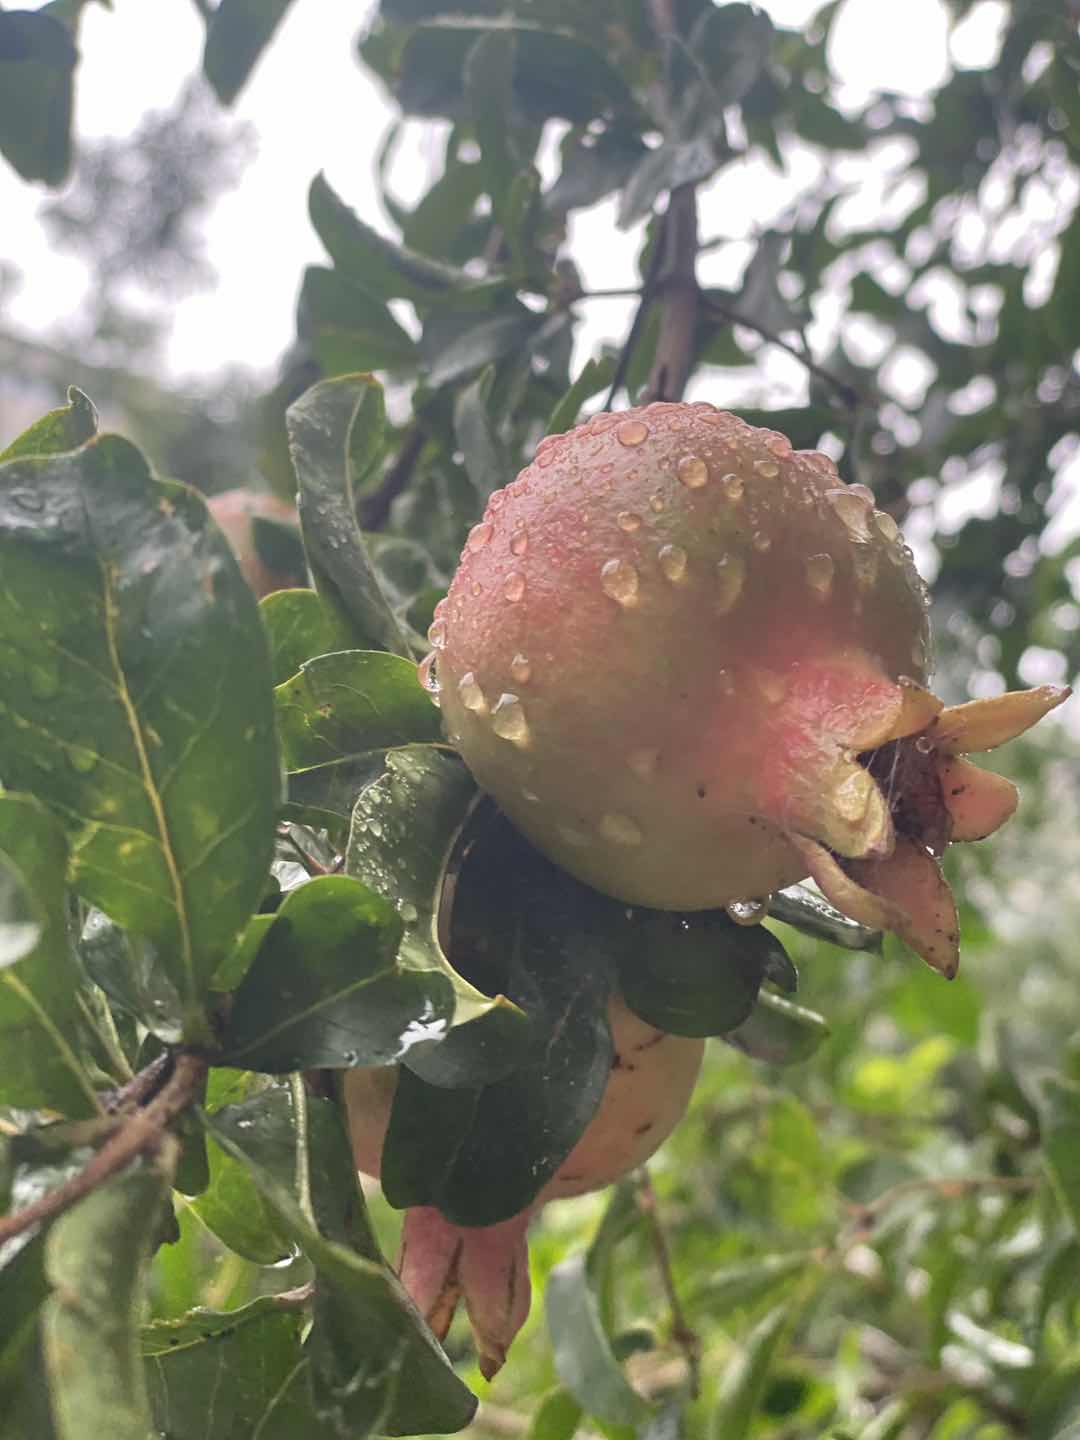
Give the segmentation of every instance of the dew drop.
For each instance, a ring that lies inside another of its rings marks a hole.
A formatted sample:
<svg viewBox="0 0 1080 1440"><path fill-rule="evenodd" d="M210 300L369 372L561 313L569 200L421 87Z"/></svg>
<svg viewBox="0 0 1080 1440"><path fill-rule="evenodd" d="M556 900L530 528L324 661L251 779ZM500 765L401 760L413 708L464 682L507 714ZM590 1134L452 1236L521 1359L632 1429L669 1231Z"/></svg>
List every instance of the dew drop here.
<svg viewBox="0 0 1080 1440"><path fill-rule="evenodd" d="M576 848L585 848L591 843L588 835L572 826L560 824L557 828L559 836L568 844Z"/></svg>
<svg viewBox="0 0 1080 1440"><path fill-rule="evenodd" d="M805 563L806 580L816 598L823 601L829 597L833 584L835 572L835 564L831 555L823 552L809 556Z"/></svg>
<svg viewBox="0 0 1080 1440"><path fill-rule="evenodd" d="M556 451L554 447L538 450L535 457L535 463L540 469L545 469L551 465L556 458Z"/></svg>
<svg viewBox="0 0 1080 1440"><path fill-rule="evenodd" d="M867 770L858 769L842 779L832 790L830 796L833 808L840 818L855 825L865 817L875 788L875 782Z"/></svg>
<svg viewBox="0 0 1080 1440"><path fill-rule="evenodd" d="M767 917L769 909L769 899L745 899L732 901L724 908L729 918L736 924L742 926L751 926L759 924Z"/></svg>
<svg viewBox="0 0 1080 1440"><path fill-rule="evenodd" d="M689 489L697 489L702 487L708 482L709 472L707 464L702 458L695 456L684 456L677 464L677 474L679 481Z"/></svg>
<svg viewBox="0 0 1080 1440"><path fill-rule="evenodd" d="M629 562L616 558L606 561L601 570L601 586L606 594L621 605L628 606L635 604L638 596L639 578L636 570Z"/></svg>
<svg viewBox="0 0 1080 1440"><path fill-rule="evenodd" d="M759 460L754 462L754 470L765 479L775 479L779 474L779 467L774 460Z"/></svg>
<svg viewBox="0 0 1080 1440"><path fill-rule="evenodd" d="M446 644L447 627L445 621L436 618L429 627L427 633L427 638L436 651L444 649Z"/></svg>
<svg viewBox="0 0 1080 1440"><path fill-rule="evenodd" d="M501 509L505 502L507 497L507 493L505 488L494 491L489 498L488 507L490 511L495 512Z"/></svg>
<svg viewBox="0 0 1080 1440"><path fill-rule="evenodd" d="M652 779L656 772L659 761L660 753L659 749L644 747L632 751L627 757L627 766L639 779L647 781Z"/></svg>
<svg viewBox="0 0 1080 1440"><path fill-rule="evenodd" d="M735 685L734 680L729 671L722 668L716 672L715 678L717 687L721 694L727 697L732 697L735 693Z"/></svg>
<svg viewBox="0 0 1080 1440"><path fill-rule="evenodd" d="M519 572L512 572L507 578L503 587L503 595L508 602L515 603L521 601L525 594L526 584L524 575Z"/></svg>
<svg viewBox="0 0 1080 1440"><path fill-rule="evenodd" d="M848 491L872 506L874 504L875 498L873 491L866 485L858 483L854 483L848 486Z"/></svg>
<svg viewBox="0 0 1080 1440"><path fill-rule="evenodd" d="M826 491L826 498L847 531L850 538L858 544L865 543L871 539L871 533L869 527L870 508L865 498L856 493L853 487L843 486Z"/></svg>
<svg viewBox="0 0 1080 1440"><path fill-rule="evenodd" d="M727 614L734 606L740 597L745 579L745 563L739 555L724 555L716 563L716 582L715 605L719 614Z"/></svg>
<svg viewBox="0 0 1080 1440"><path fill-rule="evenodd" d="M512 554L519 557L525 554L528 548L528 535L526 529L522 528L517 530L512 534L509 545L510 550Z"/></svg>
<svg viewBox="0 0 1080 1440"><path fill-rule="evenodd" d="M734 472L728 472L721 477L720 483L726 497L734 502L742 499L745 489L745 485L741 476Z"/></svg>
<svg viewBox="0 0 1080 1440"><path fill-rule="evenodd" d="M636 532L641 527L642 521L641 516L632 511L623 511L618 514L616 518L619 528L628 533Z"/></svg>
<svg viewBox="0 0 1080 1440"><path fill-rule="evenodd" d="M419 917L419 912L416 906L411 902L406 900L399 903L399 912L403 921L406 926L411 926L416 924Z"/></svg>
<svg viewBox="0 0 1080 1440"><path fill-rule="evenodd" d="M40 512L44 507L44 499L38 492L31 490L19 490L11 492L11 497L15 504L27 511L34 513Z"/></svg>
<svg viewBox="0 0 1080 1440"><path fill-rule="evenodd" d="M765 442L766 447L774 455L780 458L784 458L791 454L792 450L791 444L787 437L779 433L768 436Z"/></svg>
<svg viewBox="0 0 1080 1440"><path fill-rule="evenodd" d="M483 712L486 708L486 704L482 690L476 679L474 672L469 671L462 675L458 683L458 692L461 702L466 709L474 713Z"/></svg>
<svg viewBox="0 0 1080 1440"><path fill-rule="evenodd" d="M879 556L877 551L867 546L856 548L852 553L853 566L856 583L861 589L868 590L873 587L877 577Z"/></svg>
<svg viewBox="0 0 1080 1440"><path fill-rule="evenodd" d="M895 519L885 511L874 511L874 523L880 535L891 544L896 542L900 535L900 529Z"/></svg>
<svg viewBox="0 0 1080 1440"><path fill-rule="evenodd" d="M494 528L491 522L484 521L472 527L467 538L466 546L469 551L475 552L484 548L490 541Z"/></svg>
<svg viewBox="0 0 1080 1440"><path fill-rule="evenodd" d="M765 553L771 548L772 542L770 535L766 531L761 530L753 532L752 541L754 549L760 553Z"/></svg>
<svg viewBox="0 0 1080 1440"><path fill-rule="evenodd" d="M99 758L95 751L86 747L73 745L67 749L67 758L72 769L81 774L86 774L92 771L97 764Z"/></svg>
<svg viewBox="0 0 1080 1440"><path fill-rule="evenodd" d="M522 798L531 804L535 804L540 803L540 796L530 789L524 788L521 791Z"/></svg>
<svg viewBox="0 0 1080 1440"><path fill-rule="evenodd" d="M419 664L417 668L417 675L419 681L431 700L437 707L441 706L440 693L440 687L436 672L437 654L433 649Z"/></svg>
<svg viewBox="0 0 1080 1440"><path fill-rule="evenodd" d="M661 513L665 508L665 501L663 496L659 491L653 493L649 502L651 510L655 513Z"/></svg>
<svg viewBox="0 0 1080 1440"><path fill-rule="evenodd" d="M615 434L618 442L624 446L632 448L642 444L648 437L649 431L647 425L639 420L629 420L621 423L617 426Z"/></svg>
<svg viewBox="0 0 1080 1440"><path fill-rule="evenodd" d="M471 594L475 597L479 597L483 591L482 585L477 581L470 586Z"/></svg>
<svg viewBox="0 0 1080 1440"><path fill-rule="evenodd" d="M530 735L523 707L518 697L512 693L506 692L501 695L492 711L492 727L496 735L522 747L528 743Z"/></svg>
<svg viewBox="0 0 1080 1440"><path fill-rule="evenodd" d="M635 821L628 816L617 812L604 814L599 825L599 831L603 838L615 844L630 847L641 845L643 838L642 831Z"/></svg>
<svg viewBox="0 0 1080 1440"><path fill-rule="evenodd" d="M514 680L520 684L527 684L531 677L531 664L526 655L518 652L510 663L510 670Z"/></svg>
<svg viewBox="0 0 1080 1440"><path fill-rule="evenodd" d="M915 741L915 749L921 754L925 756L933 753L935 747L930 739L927 736L923 735L917 737Z"/></svg>
<svg viewBox="0 0 1080 1440"><path fill-rule="evenodd" d="M446 614L449 608L448 598L444 598L438 601L433 610L433 619L437 620L443 618Z"/></svg>
<svg viewBox="0 0 1080 1440"><path fill-rule="evenodd" d="M658 562L661 570L666 579L675 585L686 578L688 563L687 551L679 545L667 544L662 547L658 553Z"/></svg>

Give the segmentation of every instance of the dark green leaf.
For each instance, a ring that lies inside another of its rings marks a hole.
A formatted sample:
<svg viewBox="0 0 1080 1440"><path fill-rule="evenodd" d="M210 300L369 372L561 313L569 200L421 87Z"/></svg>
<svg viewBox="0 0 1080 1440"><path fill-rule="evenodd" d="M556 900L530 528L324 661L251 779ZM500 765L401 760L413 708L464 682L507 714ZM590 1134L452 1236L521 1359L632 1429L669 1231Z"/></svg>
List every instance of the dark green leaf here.
<svg viewBox="0 0 1080 1440"><path fill-rule="evenodd" d="M179 1043L183 1027L183 1006L176 988L150 943L123 930L99 910L91 910L85 922L79 944L79 952L89 978L103 990L110 1000L136 1018L156 1037L167 1044Z"/></svg>
<svg viewBox="0 0 1080 1440"><path fill-rule="evenodd" d="M0 152L24 179L57 186L67 177L71 162L71 119L73 92L72 78L78 55L68 26L50 14L25 11L0 12Z"/></svg>
<svg viewBox="0 0 1080 1440"><path fill-rule="evenodd" d="M464 96L473 131L481 152L480 164L486 189L496 215L502 220L511 184L519 167L519 157L515 155L510 122L513 108L513 70L516 38L512 30L500 29L481 34L467 53L463 73Z"/></svg>
<svg viewBox="0 0 1080 1440"><path fill-rule="evenodd" d="M734 105L744 98L758 79L768 59L774 35L772 22L766 12L752 4L732 3L717 7L707 6L691 35L688 48L708 74L713 102L718 107Z"/></svg>
<svg viewBox="0 0 1080 1440"><path fill-rule="evenodd" d="M493 316L481 319L470 325L447 344L438 346L438 353L434 355L430 336L425 332L423 347L429 358L430 368L427 382L434 389L456 382L465 376L526 346L534 339L544 322L544 317L516 303Z"/></svg>
<svg viewBox="0 0 1080 1440"><path fill-rule="evenodd" d="M148 1262L162 1204L168 1193L168 1175L158 1166L142 1165L116 1177L84 1199L54 1224L46 1242L46 1273L53 1290L43 1312L42 1331L54 1420L59 1440L85 1440L87 1433L109 1436L111 1440L145 1440L152 1427L138 1342L138 1322L142 1296L144 1268Z"/></svg>
<svg viewBox="0 0 1080 1440"><path fill-rule="evenodd" d="M274 686L280 686L296 675L303 663L317 656L350 649L352 641L351 628L331 609L325 606L315 591L308 589L275 591L261 600L259 609L270 641Z"/></svg>
<svg viewBox="0 0 1080 1440"><path fill-rule="evenodd" d="M833 907L817 892L798 883L775 893L770 900L770 917L783 922L808 935L848 949L881 951L882 933L866 928L851 920Z"/></svg>
<svg viewBox="0 0 1080 1440"><path fill-rule="evenodd" d="M337 377L314 386L289 407L286 417L290 450L300 489L299 501L304 540L317 588L334 611L352 623L361 642L408 656L410 647L376 579L356 517L354 496L365 488L384 446L385 419L381 388L370 375Z"/></svg>
<svg viewBox="0 0 1080 1440"><path fill-rule="evenodd" d="M0 1307L0 1417L16 1409L15 1394L20 1390L29 1356L37 1351L38 1321L39 1312L48 1294L44 1265L44 1237L41 1233L23 1242L5 1246L3 1263L0 1267L0 1291L4 1299ZM0 1435L7 1436L0 1419Z"/></svg>
<svg viewBox="0 0 1080 1440"><path fill-rule="evenodd" d="M582 406L586 400L609 386L614 375L616 363L613 357L606 356L598 360L592 359L588 360L573 383L557 403L548 420L546 428L546 434L561 434L575 426Z"/></svg>
<svg viewBox="0 0 1080 1440"><path fill-rule="evenodd" d="M414 663L384 652L347 650L306 660L298 674L274 691L283 762L288 770L296 771L337 764L405 745L431 743L441 738L440 716L417 679Z"/></svg>
<svg viewBox="0 0 1080 1440"><path fill-rule="evenodd" d="M70 387L67 392L68 404L47 413L0 453L0 463L27 456L40 456L60 453L77 448L94 437L97 432L98 419L96 410L89 398L75 387Z"/></svg>
<svg viewBox="0 0 1080 1440"><path fill-rule="evenodd" d="M280 583L291 582L301 584L307 575L306 558L298 524L289 520L253 513L251 519L251 538L255 554L264 567L275 577L282 577Z"/></svg>
<svg viewBox="0 0 1080 1440"><path fill-rule="evenodd" d="M291 0L220 0L209 17L203 64L205 74L220 101L227 105L232 103L246 82L263 50L270 41L289 7Z"/></svg>
<svg viewBox="0 0 1080 1440"><path fill-rule="evenodd" d="M632 226L651 212L660 194L682 185L697 184L709 178L718 167L722 153L712 136L703 134L687 140L667 142L658 148L645 152L623 189L618 215L618 224L625 229Z"/></svg>
<svg viewBox="0 0 1080 1440"><path fill-rule="evenodd" d="M33 912L33 921L21 921L39 930L28 951L0 966L0 1044L4 1057L0 1075L0 1102L9 1105L55 1108L70 1115L85 1115L97 1109L95 1094L79 1058L77 991L78 977L66 930L64 878L70 852L62 829L54 817L29 795L0 794L0 854L14 862Z"/></svg>
<svg viewBox="0 0 1080 1440"><path fill-rule="evenodd" d="M821 1015L763 989L759 994L757 1005L747 1020L735 1030L724 1036L725 1041L751 1057L775 1065L799 1064L810 1058L829 1037L829 1026Z"/></svg>
<svg viewBox="0 0 1080 1440"><path fill-rule="evenodd" d="M453 1030L438 1046L416 1045L405 1058L405 1063L433 1084L476 1086L518 1064L526 1020L519 1010L499 994L493 999L468 982L448 961L440 939L443 890L450 861L477 796L473 782L460 762L428 746L389 753L383 777L363 790L354 809L345 869L397 906L407 924L399 958L404 965L432 977L443 976L454 994Z"/></svg>
<svg viewBox="0 0 1080 1440"><path fill-rule="evenodd" d="M130 930L151 940L184 1002L193 1037L200 1035L202 989L258 901L268 861L279 785L267 648L253 597L200 497L180 484L154 481L137 449L115 437L102 437L69 454L14 460L0 467L0 545L7 601L0 624L0 668L6 705L0 716L0 769L9 783L33 788L71 829L71 882L80 893Z"/></svg>
<svg viewBox="0 0 1080 1440"><path fill-rule="evenodd" d="M389 1064L400 1059L413 1045L441 1037L453 1014L453 996L443 976L400 967L395 959L404 926L391 903L348 876L324 876L299 887L286 897L260 950L236 993L221 1039L224 1062L263 1072L278 1073L307 1069Z"/></svg>
<svg viewBox="0 0 1080 1440"><path fill-rule="evenodd" d="M650 1408L629 1385L614 1355L602 1325L596 1298L591 1287L584 1255L575 1255L559 1264L548 1277L545 1302L548 1327L556 1369L563 1384L589 1414L608 1424L638 1426L647 1424L651 1417Z"/></svg>
<svg viewBox="0 0 1080 1440"><path fill-rule="evenodd" d="M472 382L461 390L455 398L453 415L455 438L463 454L466 471L477 493L479 511L492 492L507 483L509 466L497 436L490 411L491 398L495 377L495 366L489 366Z"/></svg>
<svg viewBox="0 0 1080 1440"><path fill-rule="evenodd" d="M415 342L393 317L386 305L338 270L312 266L305 269L299 302L298 329L301 335L309 338L324 373L329 377L373 370L407 367L415 362Z"/></svg>
<svg viewBox="0 0 1080 1440"><path fill-rule="evenodd" d="M0 971L22 960L35 950L42 938L44 927L43 919L38 905L28 888L20 869L0 850ZM3 808L3 800L8 797L0 797L0 808Z"/></svg>
<svg viewBox="0 0 1080 1440"><path fill-rule="evenodd" d="M754 1306L777 1291L785 1290L797 1280L814 1260L813 1252L802 1251L783 1254L762 1254L752 1260L722 1268L709 1274L694 1291L694 1302L715 1317Z"/></svg>
<svg viewBox="0 0 1080 1440"><path fill-rule="evenodd" d="M562 1387L557 1387L543 1396L532 1417L525 1440L571 1440L577 1430L583 1415L582 1406L575 1397Z"/></svg>
<svg viewBox="0 0 1080 1440"><path fill-rule="evenodd" d="M767 1379L790 1316L789 1307L782 1305L770 1311L755 1327L729 1362L722 1376L711 1421L712 1440L746 1440L760 1405Z"/></svg>
<svg viewBox="0 0 1080 1440"><path fill-rule="evenodd" d="M1057 1076L1046 1076L1041 1086L1040 1135L1043 1161L1059 1201L1075 1231L1080 1232L1080 1085Z"/></svg>
<svg viewBox="0 0 1080 1440"><path fill-rule="evenodd" d="M597 136L587 131L571 131L563 142L561 153L562 165L558 179L545 195L545 206L557 215L564 215L573 209L591 206L626 183L648 152L638 135L629 130L609 127Z"/></svg>

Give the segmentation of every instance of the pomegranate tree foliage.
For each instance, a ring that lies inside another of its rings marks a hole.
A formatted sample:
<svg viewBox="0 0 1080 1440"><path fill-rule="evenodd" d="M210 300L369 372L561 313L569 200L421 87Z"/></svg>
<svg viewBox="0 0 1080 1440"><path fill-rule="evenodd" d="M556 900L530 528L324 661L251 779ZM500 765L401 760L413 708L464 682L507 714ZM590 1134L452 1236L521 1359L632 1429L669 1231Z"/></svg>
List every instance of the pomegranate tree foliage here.
<svg viewBox="0 0 1080 1440"><path fill-rule="evenodd" d="M592 397L673 393L684 376L747 374L777 344L809 362L805 404L740 412L813 448L827 432L843 444L842 470L899 519L932 502L911 481L993 463L1002 474L998 508L942 540L937 596L946 684L960 689L974 652L1009 680L1032 642L1078 658L1068 567L1077 547L1040 554L1051 452L1076 430L1080 221L1059 211L1041 242L1059 249L1050 292L1031 298L1025 247L956 241L995 185L998 223L1032 183L1074 173L1080 125L1076 16L1058 2L1008 6L1002 48L989 70L957 70L927 105L886 94L861 113L838 107L825 49L836 3L799 35L747 5L629 0L380 0L359 53L407 115L443 122L444 165L415 205L396 198L392 130L376 177L393 228L353 213L321 176L310 187L310 216L329 259L302 276L295 347L263 412L266 477L299 504L311 586L255 601L200 499L98 423L78 390L0 455L0 1198L0 1435L221 1440L455 1431L474 1417L475 1359L464 1329L439 1348L383 1258L397 1227L389 1205L358 1187L338 1103L340 1074L353 1066L403 1066L383 1167L391 1204L438 1204L455 1222L486 1225L522 1210L565 1158L595 1110L613 1056L606 1001L616 984L635 1013L675 1034L716 1036L691 1112L646 1182L546 1212L532 1239L538 1306L477 1424L494 1433L810 1437L1057 1437L1080 1434L1076 1296L1080 1281L1080 1087L1073 994L1075 795L1060 734L1010 754L1026 803L1014 829L952 870L962 901L965 971L951 986L798 890L776 898L769 927L624 909L557 872L495 817L450 749L412 669L468 528L545 432L568 428ZM57 185L68 172L80 0L0 12L0 151L24 179ZM782 164L796 142L813 148L822 172L796 208L765 226L736 288L694 287L693 189L753 153ZM645 219L639 311L624 346L572 366L572 339L587 300L565 240L568 217L612 195L621 225ZM831 354L805 353L801 328L826 290L933 367L926 398L904 401L843 329ZM208 3L205 73L223 104L235 99L289 0ZM898 137L907 144L922 199L863 228L839 224L851 161ZM919 282L951 283L960 317L947 332ZM255 536L271 569L296 538L269 522ZM537 147L556 133L559 145L541 180Z"/></svg>

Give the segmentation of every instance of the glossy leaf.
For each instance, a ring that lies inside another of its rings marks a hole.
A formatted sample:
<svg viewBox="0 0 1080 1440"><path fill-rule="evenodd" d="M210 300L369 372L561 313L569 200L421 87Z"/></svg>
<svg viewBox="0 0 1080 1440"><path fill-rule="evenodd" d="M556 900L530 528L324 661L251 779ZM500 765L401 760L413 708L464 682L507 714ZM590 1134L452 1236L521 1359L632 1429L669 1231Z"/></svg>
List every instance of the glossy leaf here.
<svg viewBox="0 0 1080 1440"><path fill-rule="evenodd" d="M205 74L219 100L227 105L234 101L249 77L264 48L268 45L293 0L220 0L209 16L203 62Z"/></svg>
<svg viewBox="0 0 1080 1440"><path fill-rule="evenodd" d="M275 690L275 704L283 763L292 772L348 762L401 746L439 741L441 734L440 716L418 681L414 663L384 652L348 650L316 657L303 663L299 673Z"/></svg>
<svg viewBox="0 0 1080 1440"><path fill-rule="evenodd" d="M574 427L577 422L581 409L585 401L609 386L614 376L616 362L608 357L599 360L593 359L588 360L573 383L557 403L550 416L546 428L546 434L560 434Z"/></svg>
<svg viewBox="0 0 1080 1440"><path fill-rule="evenodd" d="M89 398L75 387L69 387L67 394L68 404L47 413L0 453L0 463L27 456L40 456L60 453L74 449L92 439L97 432L98 424L97 412Z"/></svg>
<svg viewBox="0 0 1080 1440"><path fill-rule="evenodd" d="M440 936L443 891L448 867L463 826L476 800L476 788L461 763L428 746L389 753L383 777L363 790L354 808L345 869L397 906L407 925L399 954L401 964L426 976L434 996L440 978L454 999L453 1028L437 1047L418 1045L405 1054L405 1063L432 1084L475 1086L519 1063L526 1017L501 995L489 996L468 982L448 961Z"/></svg>
<svg viewBox="0 0 1080 1440"><path fill-rule="evenodd" d="M201 498L181 485L153 480L139 451L116 437L102 437L66 455L17 459L0 467L0 554L8 600L0 626L0 678L7 703L0 715L0 767L9 783L31 787L68 825L72 841L71 880L77 891L131 931L152 941L181 996L194 1036L200 1033L199 1009L205 983L257 902L270 852L279 776L274 747L268 656L254 601Z"/></svg>
<svg viewBox="0 0 1080 1440"><path fill-rule="evenodd" d="M260 613L270 641L273 684L278 687L297 674L302 663L320 655L349 649L352 644L352 629L332 610L325 606L315 591L308 589L277 590L260 601Z"/></svg>
<svg viewBox="0 0 1080 1440"><path fill-rule="evenodd" d="M0 1045L5 1059L0 1074L0 1102L9 1105L55 1108L70 1115L86 1115L98 1108L94 1092L81 1061L77 998L78 973L67 938L64 879L70 853L63 830L57 820L30 795L0 794L0 854L12 860L34 918L13 919L22 932L22 947L30 937L29 928L37 927L37 936L19 957L12 955L0 969Z"/></svg>
<svg viewBox="0 0 1080 1440"><path fill-rule="evenodd" d="M866 928L851 920L833 907L815 890L798 883L777 892L770 899L769 913L771 918L785 923L805 934L851 950L865 950L880 951L882 942L881 933Z"/></svg>
<svg viewBox="0 0 1080 1440"><path fill-rule="evenodd" d="M20 10L0 14L0 151L23 179L58 186L67 176L71 163L71 120L73 97L72 78L78 55L69 27L54 15Z"/></svg>
<svg viewBox="0 0 1080 1440"><path fill-rule="evenodd" d="M447 344L440 343L430 363L428 382L433 389L449 385L526 346L535 338L543 323L543 318L522 305L505 308L495 315L478 318ZM424 349L430 353L434 347L426 336Z"/></svg>
<svg viewBox="0 0 1080 1440"><path fill-rule="evenodd" d="M782 1340L789 1317L787 1306L778 1306L764 1316L728 1363L722 1376L711 1420L711 1435L714 1440L743 1440L750 1433L775 1356Z"/></svg>
<svg viewBox="0 0 1080 1440"><path fill-rule="evenodd" d="M177 990L150 943L123 930L99 910L91 910L86 919L79 943L79 955L90 979L104 991L110 1000L137 1019L162 1042L173 1045L181 1040L183 1026L183 1006Z"/></svg>
<svg viewBox="0 0 1080 1440"><path fill-rule="evenodd" d="M289 407L286 417L290 451L300 488L299 503L304 540L317 589L331 608L353 626L357 640L407 657L410 647L376 578L357 520L354 495L363 489L384 447L385 418L381 388L369 375L353 375L320 382Z"/></svg>
<svg viewBox="0 0 1080 1440"><path fill-rule="evenodd" d="M141 1165L117 1176L85 1198L51 1227L46 1246L46 1272L53 1291L45 1306L41 1324L57 1440L84 1440L88 1433L107 1435L113 1440L145 1440L152 1427L138 1342L138 1320L146 1267L163 1202L167 1197L168 1177L158 1165Z"/></svg>
<svg viewBox="0 0 1080 1440"><path fill-rule="evenodd" d="M384 303L339 270L310 265L305 271L299 300L298 327L300 333L309 336L316 355L325 374L330 377L364 371L405 367L415 362L415 342L398 323Z"/></svg>
<svg viewBox="0 0 1080 1440"><path fill-rule="evenodd" d="M650 1408L631 1387L616 1359L603 1327L596 1298L591 1286L585 1256L579 1253L560 1263L549 1275L545 1297L545 1309L555 1365L559 1378L587 1413L608 1424L634 1426L646 1425L651 1417Z"/></svg>
<svg viewBox="0 0 1080 1440"><path fill-rule="evenodd" d="M525 1440L571 1440L578 1428L583 1417L583 1410L579 1401L563 1387L557 1387L543 1396L532 1417Z"/></svg>
<svg viewBox="0 0 1080 1440"><path fill-rule="evenodd" d="M464 96L473 131L480 149L480 164L486 189L496 215L501 217L520 161L514 150L510 121L513 109L513 69L516 38L512 30L500 29L481 34L467 54L463 71Z"/></svg>
<svg viewBox="0 0 1080 1440"><path fill-rule="evenodd" d="M766 990L761 990L754 1010L740 1026L724 1036L725 1041L752 1058L774 1065L799 1064L809 1059L829 1037L830 1031L826 1020L818 1013Z"/></svg>

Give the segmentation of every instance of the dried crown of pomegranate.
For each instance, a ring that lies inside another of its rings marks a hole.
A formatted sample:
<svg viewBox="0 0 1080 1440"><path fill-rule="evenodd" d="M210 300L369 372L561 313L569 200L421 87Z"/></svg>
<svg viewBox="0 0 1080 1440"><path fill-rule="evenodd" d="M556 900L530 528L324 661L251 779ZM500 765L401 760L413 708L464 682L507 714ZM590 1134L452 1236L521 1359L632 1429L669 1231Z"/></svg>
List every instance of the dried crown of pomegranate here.
<svg viewBox="0 0 1080 1440"><path fill-rule="evenodd" d="M542 441L532 464L492 500L469 536L448 596L437 609L421 677L438 692L453 739L478 780L539 848L582 880L620 899L667 909L705 909L763 895L810 874L834 903L858 920L895 930L937 969L952 975L958 962L955 907L936 860L949 840L982 838L1005 820L1017 803L1012 786L957 757L1019 734L1069 694L1054 686L946 710L924 686L929 672L927 593L893 517L875 509L870 491L841 483L832 460L705 404L659 404L595 418L572 432Z"/></svg>

